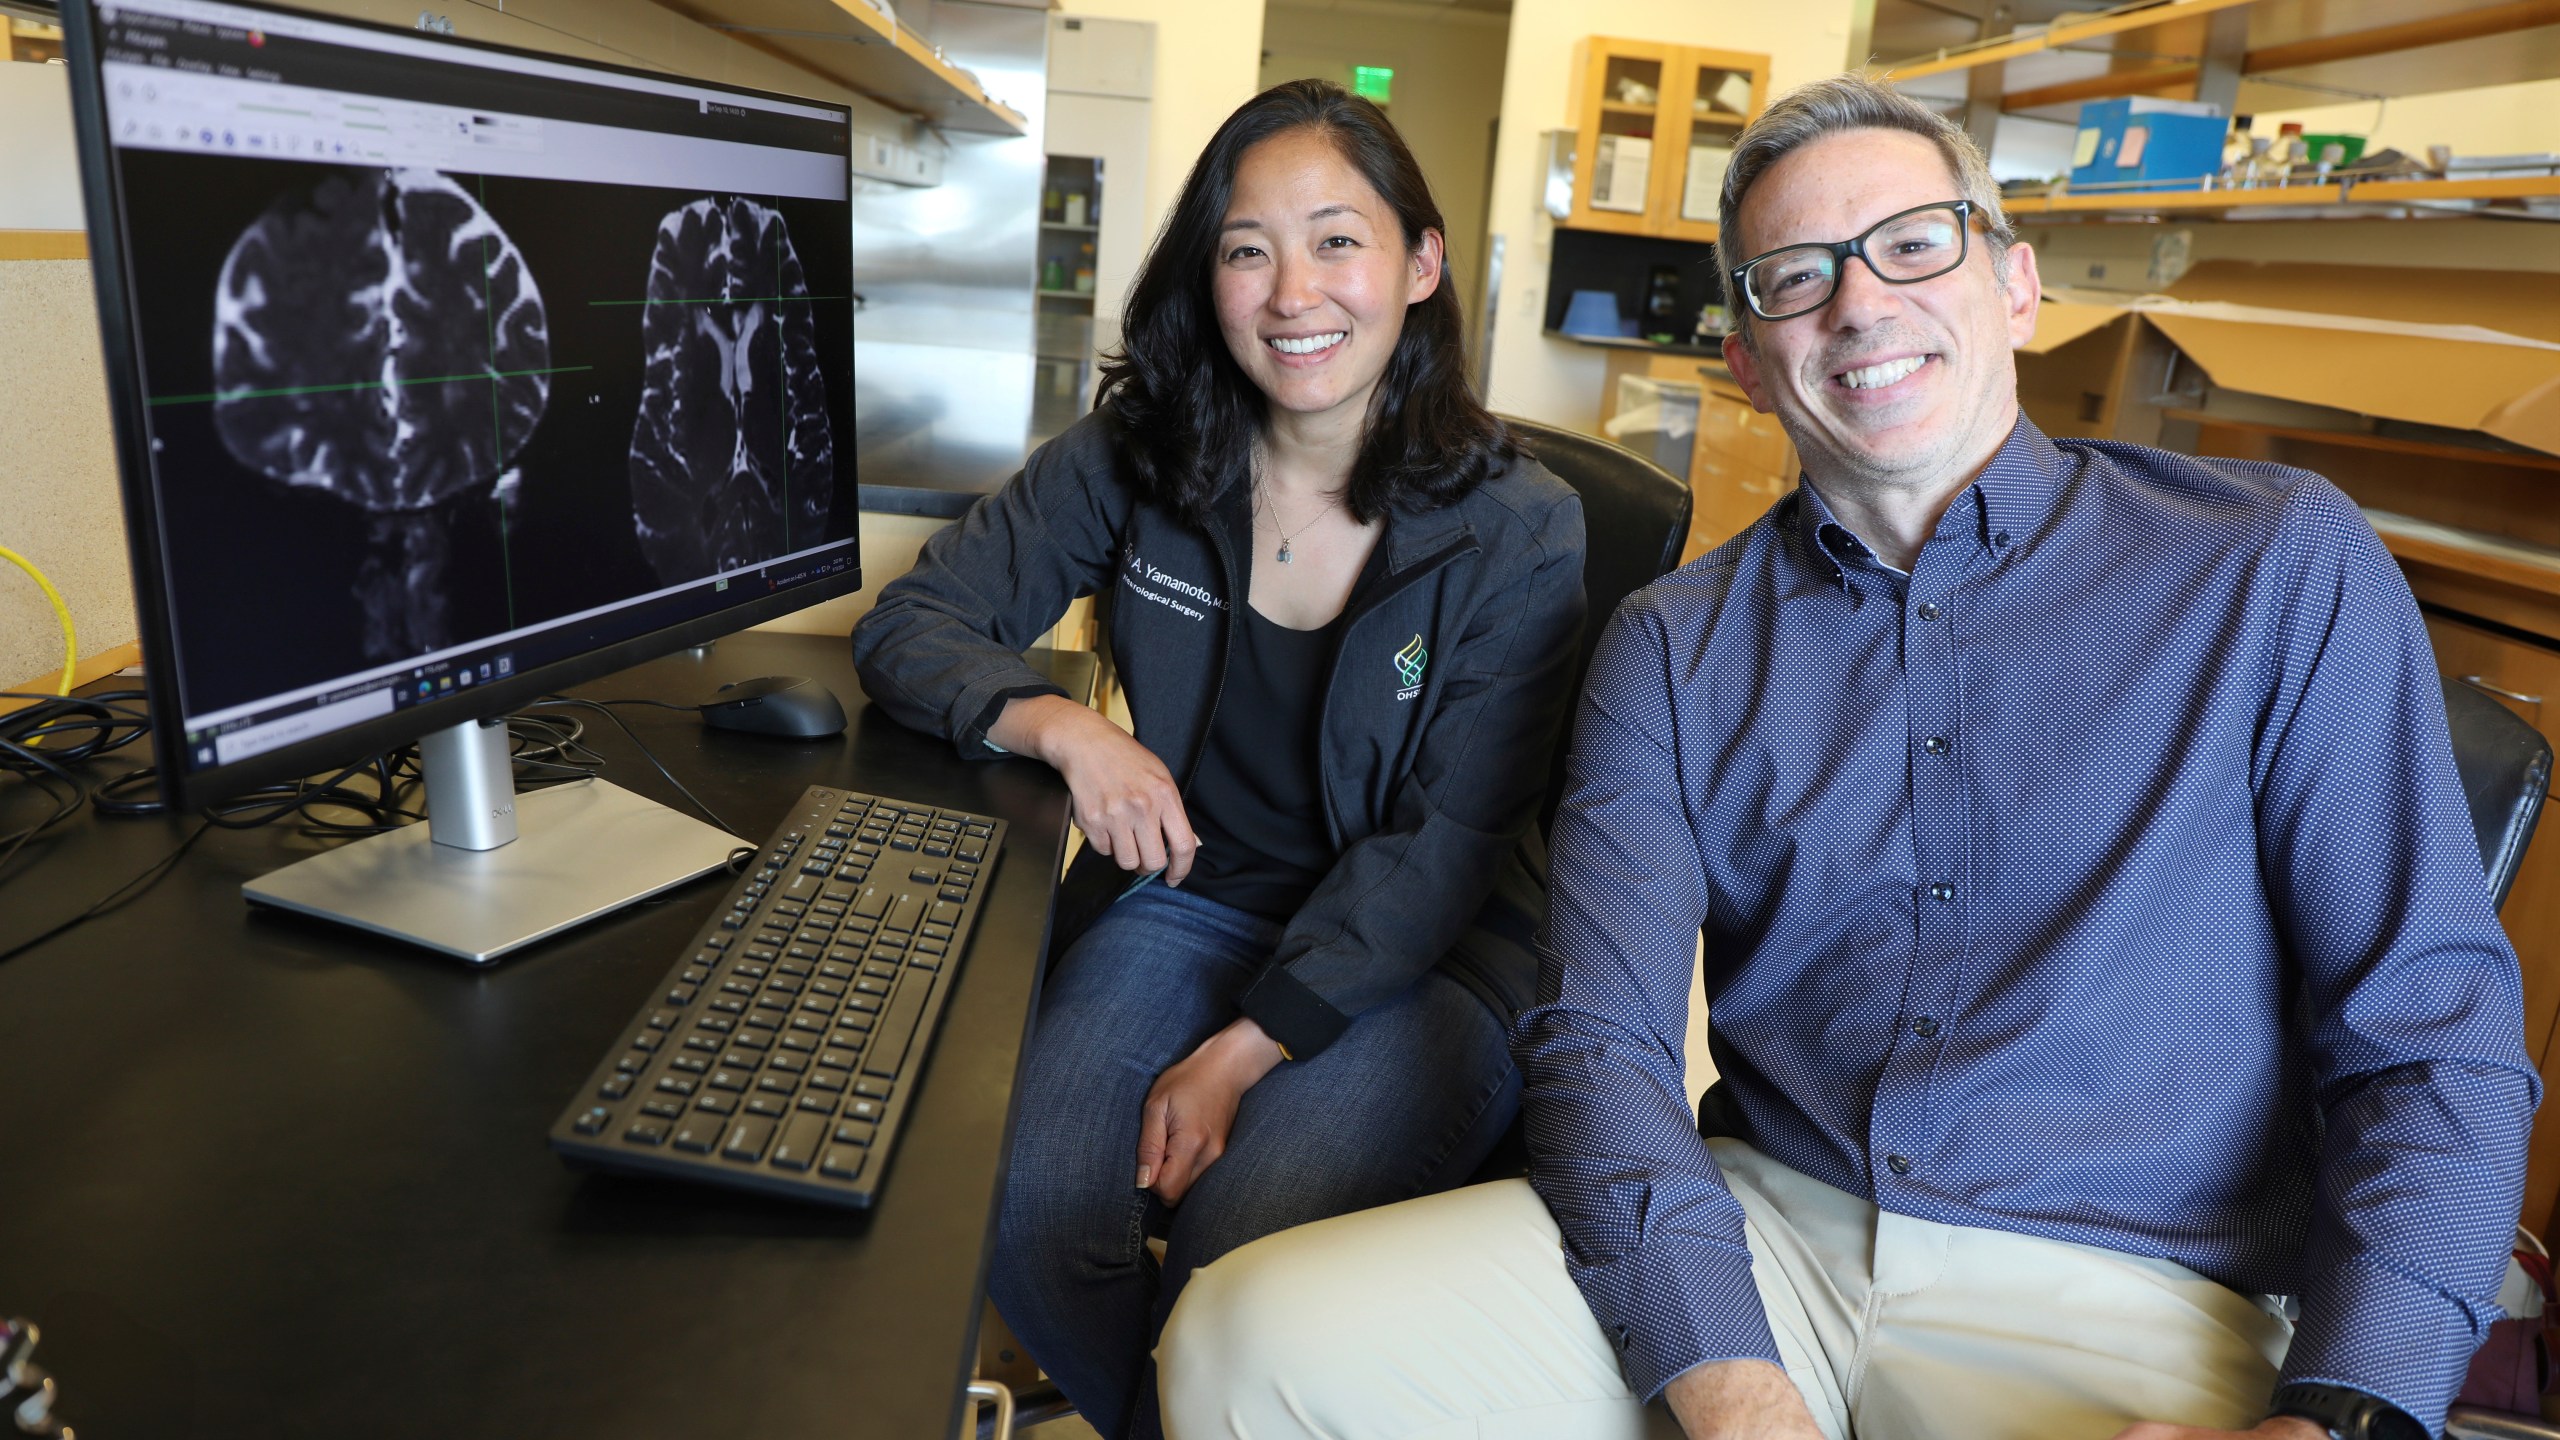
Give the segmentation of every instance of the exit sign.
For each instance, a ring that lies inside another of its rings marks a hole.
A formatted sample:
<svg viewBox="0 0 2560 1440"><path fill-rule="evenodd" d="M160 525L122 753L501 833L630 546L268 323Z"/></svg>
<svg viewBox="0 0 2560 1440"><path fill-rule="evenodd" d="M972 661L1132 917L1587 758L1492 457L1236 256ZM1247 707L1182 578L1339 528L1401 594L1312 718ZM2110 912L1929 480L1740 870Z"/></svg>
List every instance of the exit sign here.
<svg viewBox="0 0 2560 1440"><path fill-rule="evenodd" d="M1353 71L1353 90L1359 95L1381 105L1391 104L1391 93L1394 71L1391 67L1373 66L1354 66Z"/></svg>

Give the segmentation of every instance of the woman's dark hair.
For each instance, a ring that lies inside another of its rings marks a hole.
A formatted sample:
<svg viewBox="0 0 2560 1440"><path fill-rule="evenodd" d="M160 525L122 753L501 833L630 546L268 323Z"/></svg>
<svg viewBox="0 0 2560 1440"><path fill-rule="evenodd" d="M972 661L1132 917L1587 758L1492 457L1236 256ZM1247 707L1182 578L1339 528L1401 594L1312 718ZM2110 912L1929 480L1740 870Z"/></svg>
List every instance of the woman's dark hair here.
<svg viewBox="0 0 2560 1440"><path fill-rule="evenodd" d="M1128 296L1121 345L1104 360L1098 406L1114 412L1125 453L1148 495L1197 523L1206 523L1213 498L1247 469L1252 443L1265 417L1265 398L1232 358L1220 333L1211 292L1213 268L1241 157L1255 144L1303 128L1326 135L1396 213L1408 251L1445 225L1411 151L1378 106L1327 81L1301 80L1277 85L1244 104L1223 123L1195 165ZM1396 505L1426 510L1461 498L1515 453L1505 429L1478 401L1467 378L1461 305L1445 274L1430 297L1407 307L1398 341L1373 397L1345 501L1364 523Z"/></svg>

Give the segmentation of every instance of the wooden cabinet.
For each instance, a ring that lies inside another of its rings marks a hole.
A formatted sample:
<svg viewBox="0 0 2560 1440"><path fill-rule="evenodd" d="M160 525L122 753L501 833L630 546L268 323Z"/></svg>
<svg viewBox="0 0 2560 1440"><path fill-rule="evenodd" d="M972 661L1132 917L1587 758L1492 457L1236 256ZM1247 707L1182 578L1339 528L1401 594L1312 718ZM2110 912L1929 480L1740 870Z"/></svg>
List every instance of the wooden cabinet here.
<svg viewBox="0 0 2560 1440"><path fill-rule="evenodd" d="M1570 225L1582 229L1703 241L1715 239L1717 196L1734 137L1766 104L1770 76L1768 56L1594 35L1576 43L1572 105L1577 131Z"/></svg>

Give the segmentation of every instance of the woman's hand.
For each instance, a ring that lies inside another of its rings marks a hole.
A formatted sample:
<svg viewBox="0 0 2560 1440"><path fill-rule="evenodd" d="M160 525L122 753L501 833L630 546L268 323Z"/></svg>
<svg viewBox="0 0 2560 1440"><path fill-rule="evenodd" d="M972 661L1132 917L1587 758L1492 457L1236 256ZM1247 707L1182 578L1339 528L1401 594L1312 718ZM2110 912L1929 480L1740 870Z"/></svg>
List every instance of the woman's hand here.
<svg viewBox="0 0 2560 1440"><path fill-rule="evenodd" d="M1250 1017L1240 1017L1202 1043L1192 1054L1163 1072L1156 1080L1143 1107L1135 1186L1154 1189L1167 1205L1178 1204L1198 1177L1223 1154L1243 1095L1284 1058L1279 1047Z"/></svg>
<svg viewBox="0 0 2560 1440"><path fill-rule="evenodd" d="M1091 709L1058 696L1034 696L1010 700L989 730L989 738L1006 750L1040 759L1059 771L1071 789L1075 821L1093 847L1128 871L1161 870L1168 885L1178 886L1189 873L1199 843L1187 820L1177 785L1162 761L1116 724Z"/></svg>

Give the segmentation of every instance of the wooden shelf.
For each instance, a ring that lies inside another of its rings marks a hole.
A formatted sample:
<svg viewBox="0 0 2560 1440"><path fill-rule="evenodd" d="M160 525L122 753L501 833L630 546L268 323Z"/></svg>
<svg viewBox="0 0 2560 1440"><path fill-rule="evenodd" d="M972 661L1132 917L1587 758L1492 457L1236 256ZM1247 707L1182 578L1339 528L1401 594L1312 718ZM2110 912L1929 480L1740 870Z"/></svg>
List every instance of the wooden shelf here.
<svg viewBox="0 0 2560 1440"><path fill-rule="evenodd" d="M1693 112L1690 118L1693 124L1704 123L1739 127L1749 124L1749 117L1731 112L1710 111L1708 112Z"/></svg>
<svg viewBox="0 0 2560 1440"><path fill-rule="evenodd" d="M2254 189L2182 190L2130 193L2072 193L2004 199L2003 208L2012 215L2087 212L2148 213L2243 209L2254 207L2335 205L2342 200L2346 186L2335 183Z"/></svg>
<svg viewBox="0 0 2560 1440"><path fill-rule="evenodd" d="M2205 15L2254 3L2258 0L2139 0L2134 4L2122 6L2067 25L2058 24L2039 34L1996 37L1965 47L1869 66L1869 74L1901 81L2002 62L2106 36Z"/></svg>
<svg viewBox="0 0 2560 1440"><path fill-rule="evenodd" d="M2454 444L2353 430L2318 428L2306 425L2287 425L2231 416L2208 410L2177 408L2162 410L2162 419L2278 438L2409 455L2435 460L2488 464L2560 472L2560 457L2530 450Z"/></svg>
<svg viewBox="0 0 2560 1440"><path fill-rule="evenodd" d="M2407 561L2434 566L2553 597L2560 597L2560 551L2483 533L2459 529L2385 510L2368 509L2364 512L2393 554Z"/></svg>
<svg viewBox="0 0 2560 1440"><path fill-rule="evenodd" d="M861 0L658 0L662 7L786 60L799 68L946 129L1000 135L1027 134L1027 119L1013 109L990 99L976 81L935 53L934 49Z"/></svg>
<svg viewBox="0 0 2560 1440"><path fill-rule="evenodd" d="M2560 0L2368 0L2342 9L2298 0L2168 0L2125 6L2034 34L2012 34L1870 67L1868 73L1902 82L2024 61L2004 74L2002 109L2009 112L2062 112L2088 100L2143 95L2188 99L2198 79L2196 24L2146 37L2127 33L2195 21L2218 11L2251 6L2237 112L2254 113L2335 103L2340 94L2393 97L2545 78L2560 71ZM2120 67L2098 75L2073 75L2051 51L2102 49L2088 43L2116 35Z"/></svg>
<svg viewBox="0 0 2560 1440"><path fill-rule="evenodd" d="M2002 207L2011 215L2085 214L2141 216L2239 210L2275 206L2302 206L2328 210L2343 218L2373 213L2364 207L2493 200L2522 200L2560 196L2560 175L2481 180L2381 179L2265 188L2089 193L2008 197Z"/></svg>
<svg viewBox="0 0 2560 1440"><path fill-rule="evenodd" d="M1600 106L1602 113L1635 116L1651 119L1658 118L1658 107L1653 104L1637 104L1619 101L1601 101Z"/></svg>

